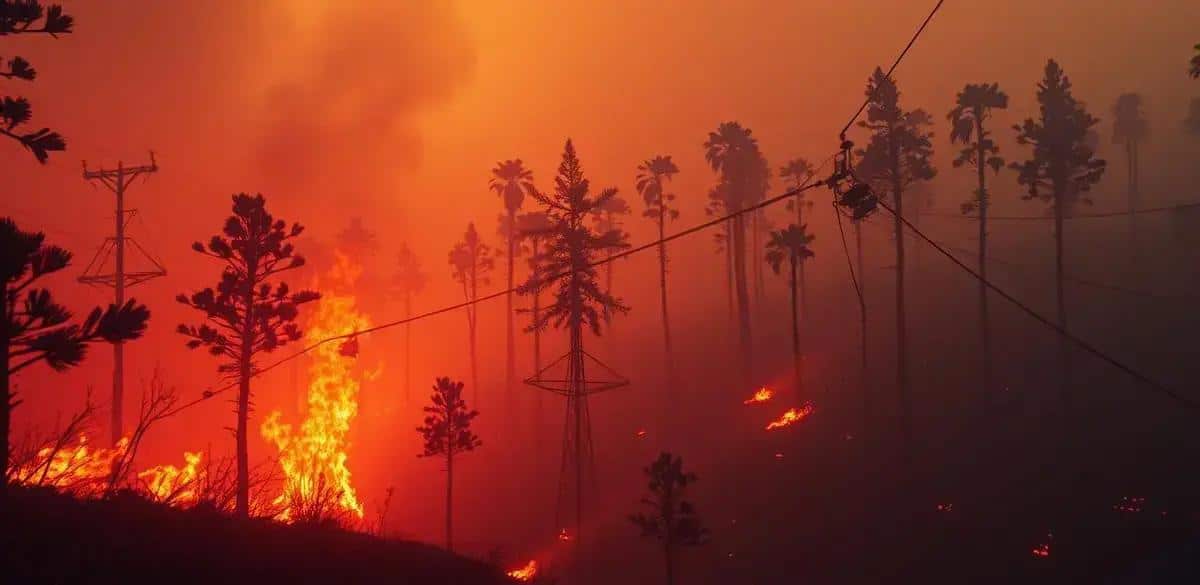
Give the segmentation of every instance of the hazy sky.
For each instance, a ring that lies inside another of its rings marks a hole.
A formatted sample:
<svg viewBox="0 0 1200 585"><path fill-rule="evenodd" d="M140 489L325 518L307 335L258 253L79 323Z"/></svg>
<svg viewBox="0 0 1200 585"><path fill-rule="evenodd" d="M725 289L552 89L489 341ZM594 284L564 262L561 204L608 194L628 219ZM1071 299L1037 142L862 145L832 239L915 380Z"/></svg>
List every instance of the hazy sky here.
<svg viewBox="0 0 1200 585"><path fill-rule="evenodd" d="M837 147L836 132L861 101L866 78L877 64L889 64L933 4L931 0L737 1L581 2L394 0L333 1L67 0L65 6L77 19L76 33L59 38L5 38L3 55L23 54L40 70L37 82L18 86L34 103L34 125L52 127L68 137L69 149L42 167L13 144L0 144L0 168L9 181L0 210L77 252L77 271L110 229L113 198L80 178L80 159L93 164L140 163L149 149L156 151L161 172L133 188L129 199L145 221L133 223L133 235L162 257L171 274L132 292L154 310L151 333L131 350L131 381L147 375L155 361L166 365L183 392L191 396L216 380L215 364L201 354L188 354L173 327L194 317L171 300L176 293L214 282L218 268L189 252L189 243L215 233L228 211L230 193L263 192L276 215L308 224L314 249L360 215L384 245L378 269L387 270L398 243L406 240L424 259L433 283L419 305L429 308L459 299L445 267L445 253L472 219L492 242L500 201L486 189L489 170L497 160L522 157L546 187L566 137L572 137L594 186L619 186L636 210L628 221L635 243L652 235L632 183L638 162L658 154L672 154L681 170L674 186L683 210L679 227L703 221L704 196L714 177L703 161L701 144L720 121L737 120L753 129L773 167L796 155L820 161ZM944 116L963 83L999 82L1012 98L995 127L1007 154L1015 154L1008 126L1033 112L1033 91L1047 57L1058 59L1093 112L1104 118L1118 93L1144 92L1155 136L1147 161L1175 144L1187 101L1200 89L1186 74L1200 12L1195 0L1118 1L1018 0L985 3L950 0L896 74L907 107L925 107L934 116L944 209L958 209L956 189L969 180L949 167ZM75 408L88 381L107 381L107 348L98 348L90 364L74 373L50 376L42 368L19 379L28 399L16 422L49 424L57 410ZM713 257L707 234L680 246L672 278L682 287L710 285L711 295L695 294L679 301L684 321L722 306L719 271L690 272ZM460 367L458 317L426 330L421 358L429 370ZM629 296L646 324L653 325L652 257L621 263ZM108 292L80 288L71 270L53 283L77 310L106 301ZM998 208L1029 210L1007 179ZM813 219L813 229L834 253L828 213ZM828 261L814 277L842 278L843 265ZM226 406L213 404L203 416L224 416ZM1098 205L1121 208L1117 199L1098 197ZM1110 176L1107 188L1119 193L1120 179ZM1107 121L1099 128L1107 146Z"/></svg>

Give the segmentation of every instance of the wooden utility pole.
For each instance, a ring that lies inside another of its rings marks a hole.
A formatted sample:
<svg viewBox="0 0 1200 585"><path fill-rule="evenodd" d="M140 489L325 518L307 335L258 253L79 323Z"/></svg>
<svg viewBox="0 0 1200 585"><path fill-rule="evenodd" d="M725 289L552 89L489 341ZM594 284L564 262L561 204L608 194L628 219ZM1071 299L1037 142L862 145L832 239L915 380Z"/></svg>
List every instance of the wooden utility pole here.
<svg viewBox="0 0 1200 585"><path fill-rule="evenodd" d="M156 173L158 168L152 151L149 165L127 167L120 161L115 169L103 169L89 170L86 161L83 162L83 176L85 180L102 184L115 195L116 202L115 221L115 235L106 239L80 277L79 282L90 285L112 287L115 292L115 304L119 307L125 303L125 288L166 274L165 268L133 239L126 236L126 227L136 210L126 210L124 197L127 188L140 176ZM114 342L113 392L111 410L111 441L114 446L123 437L123 342ZM153 266L151 270L130 272L126 270L126 243L132 244ZM111 256L113 264L111 271L105 269Z"/></svg>

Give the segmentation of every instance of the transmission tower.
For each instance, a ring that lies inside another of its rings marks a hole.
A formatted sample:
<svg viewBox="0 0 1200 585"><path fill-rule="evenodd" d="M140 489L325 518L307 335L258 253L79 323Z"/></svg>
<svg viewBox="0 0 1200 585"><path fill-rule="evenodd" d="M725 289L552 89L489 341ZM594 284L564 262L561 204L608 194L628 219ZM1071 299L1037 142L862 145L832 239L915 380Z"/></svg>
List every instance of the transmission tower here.
<svg viewBox="0 0 1200 585"><path fill-rule="evenodd" d="M125 289L151 279L165 275L166 271L162 264L133 239L126 235L126 228L136 213L136 209L126 209L124 196L129 186L139 177L155 173L158 169L153 152L150 152L150 164L127 167L120 161L115 169L101 169L89 170L86 161L83 162L83 178L92 183L99 182L114 194L116 202L115 221L115 235L105 239L78 280L82 283L92 286L112 287L115 292L115 303L118 307L125 303ZM114 343L113 391L111 413L111 441L114 446L123 436L123 342ZM127 272L126 255L126 244L131 244L139 255L152 265L146 270Z"/></svg>
<svg viewBox="0 0 1200 585"><path fill-rule="evenodd" d="M555 360L524 382L529 385L566 397L567 403L556 511L556 523L561 529L562 508L569 493L574 495L574 535L559 534L561 538L573 538L577 547L580 543L583 521L584 487L589 483L595 484L595 464L588 401L590 395L625 386L630 382L583 349L582 320L576 315L570 321L570 347L567 353ZM588 371L601 373L607 378L588 378Z"/></svg>

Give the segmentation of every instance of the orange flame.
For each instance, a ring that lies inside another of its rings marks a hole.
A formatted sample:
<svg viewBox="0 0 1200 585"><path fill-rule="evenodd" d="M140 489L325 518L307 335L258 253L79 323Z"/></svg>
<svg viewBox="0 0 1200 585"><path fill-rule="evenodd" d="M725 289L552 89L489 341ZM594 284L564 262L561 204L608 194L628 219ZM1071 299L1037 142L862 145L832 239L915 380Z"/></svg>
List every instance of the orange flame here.
<svg viewBox="0 0 1200 585"><path fill-rule="evenodd" d="M286 506L278 519L285 521L293 520L292 502L312 502L324 497L323 490L331 490L339 509L361 518L365 513L351 482L351 473L347 466L348 435L351 421L357 415L360 381L352 371L357 351L345 351L345 346L353 344L357 350L357 337L340 346L329 343L316 347L308 392L306 417L295 432L291 424L281 422L282 413L274 410L262 423L261 434L275 444L280 454L279 461L285 477L284 490L274 502ZM369 327L369 320L357 309L355 296L349 291L363 269L341 253L327 278L337 290L323 291L316 311L307 327L305 342L311 344L325 338L350 335Z"/></svg>
<svg viewBox="0 0 1200 585"><path fill-rule="evenodd" d="M506 573L507 576L519 582L531 582L537 574L538 570L538 564L535 560L531 560L522 567L511 570Z"/></svg>
<svg viewBox="0 0 1200 585"><path fill-rule="evenodd" d="M64 445L56 451L53 445L42 447L30 461L13 470L9 478L18 484L47 486L62 492L85 498L101 497L107 488L116 461L124 455L129 445L129 438L123 438L112 448L90 448L86 434L81 433L75 445Z"/></svg>
<svg viewBox="0 0 1200 585"><path fill-rule="evenodd" d="M770 422L764 429L769 431L789 426L805 418L813 412L813 408L810 404L806 404L800 408L791 408L784 412L782 416L774 421Z"/></svg>
<svg viewBox="0 0 1200 585"><path fill-rule="evenodd" d="M172 465L161 465L137 473L137 477L144 484L144 488L150 497L156 501L178 506L193 504L198 500L197 486L202 474L200 468L202 454L198 452L184 452L185 465L180 469Z"/></svg>
<svg viewBox="0 0 1200 585"><path fill-rule="evenodd" d="M573 537L569 534L565 528L562 528L556 537L561 541L568 542L573 540Z"/></svg>
<svg viewBox="0 0 1200 585"><path fill-rule="evenodd" d="M772 399L774 392L765 386L757 390L751 398L743 401L743 404L750 405L767 402Z"/></svg>

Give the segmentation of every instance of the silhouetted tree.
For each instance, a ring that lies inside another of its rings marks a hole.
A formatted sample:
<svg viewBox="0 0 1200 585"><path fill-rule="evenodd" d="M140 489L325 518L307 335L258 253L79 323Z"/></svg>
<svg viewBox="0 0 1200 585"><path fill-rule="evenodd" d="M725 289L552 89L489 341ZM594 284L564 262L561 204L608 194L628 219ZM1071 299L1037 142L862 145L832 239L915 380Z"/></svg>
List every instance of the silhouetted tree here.
<svg viewBox="0 0 1200 585"><path fill-rule="evenodd" d="M407 244L402 244L397 255L395 272L393 277L394 291L400 298L404 307L406 320L412 317L412 305L413 297L424 289L428 281L428 275L422 270L420 260ZM411 376L412 372L411 351L411 323L405 323L404 375L405 401L409 400L411 396Z"/></svg>
<svg viewBox="0 0 1200 585"><path fill-rule="evenodd" d="M1037 96L1040 113L1037 119L1030 118L1015 127L1018 144L1033 146L1032 158L1020 163L1013 162L1009 166L1018 172L1018 183L1028 187L1027 199L1038 199L1051 203L1054 217L1057 315L1060 328L1067 329L1067 318L1064 285L1064 218L1083 197L1101 178L1106 166L1105 161L1095 157L1094 148L1088 145L1088 133L1098 122L1072 94L1070 80L1052 58L1045 67L1044 78L1038 85ZM1061 393L1064 409L1070 404L1071 369L1068 340L1060 335Z"/></svg>
<svg viewBox="0 0 1200 585"><path fill-rule="evenodd" d="M541 260L541 244L550 234L553 227L545 212L537 211L523 214L518 217L518 232L521 238L529 242L530 252L528 262L530 273L530 281L536 282L542 277ZM534 372L538 372L542 369L540 337L541 329L533 328L533 347ZM541 310L540 303L540 289L536 288L532 291L532 307L530 311L533 323L538 322Z"/></svg>
<svg viewBox="0 0 1200 585"><path fill-rule="evenodd" d="M1127 183L1130 266L1135 266L1138 258L1137 217L1135 212L1140 202L1139 192L1140 168L1139 145L1149 138L1149 123L1143 112L1143 98L1138 93L1125 93L1119 96L1113 108L1114 119L1113 128L1113 144L1124 145L1127 162Z"/></svg>
<svg viewBox="0 0 1200 585"><path fill-rule="evenodd" d="M936 174L930 160L932 154L931 133L924 131L930 117L921 110L906 112L899 104L900 93L895 82L877 67L868 83L866 94L868 98L867 119L858 124L872 133L867 146L859 151L860 158L859 171L862 177L872 183L879 192L891 193L895 215L893 223L896 254L897 384L901 409L901 423L907 449L907 454L911 456L912 436L912 410L909 386L905 292L905 255L903 226L900 218L904 216L904 190L915 182L929 180Z"/></svg>
<svg viewBox="0 0 1200 585"><path fill-rule="evenodd" d="M620 216L627 215L631 212L631 208L616 188L609 188L612 192L611 196L606 197L603 204L595 209L592 215L598 233L605 233L609 231L617 231L623 243L628 240L628 233L621 229L623 225ZM607 292L612 293L614 264L611 260L605 266L605 288ZM606 258L611 258L616 250L611 249L606 252Z"/></svg>
<svg viewBox="0 0 1200 585"><path fill-rule="evenodd" d="M814 169L809 161L803 158L796 158L781 167L778 172L780 178L788 182L793 189L798 189L811 179L814 173ZM808 200L805 191L800 191L787 203L788 209L796 211L796 225L805 226L803 213L807 209L811 209L813 202ZM799 283L801 314L806 317L808 313L807 292L804 266L802 262L799 268Z"/></svg>
<svg viewBox="0 0 1200 585"><path fill-rule="evenodd" d="M667 585L675 584L675 554L679 547L700 545L707 542L709 534L702 524L692 503L685 499L687 487L698 480L696 474L683 471L682 458L664 452L643 471L647 478L650 495L642 498L641 502L648 511L636 513L630 516L631 522L641 529L642 535L658 539L663 547Z"/></svg>
<svg viewBox="0 0 1200 585"><path fill-rule="evenodd" d="M803 366L800 345L797 298L798 294L798 270L808 258L815 256L808 246L815 238L807 233L804 225L789 224L785 229L772 232L770 239L766 245L766 259L776 274L780 274L783 263L787 260L790 270L789 282L791 295L793 356L797 399L803 399Z"/></svg>
<svg viewBox="0 0 1200 585"><path fill-rule="evenodd" d="M546 249L539 257L542 270L555 278L533 277L518 289L522 295L535 293L554 286L554 300L528 329L533 330L543 329L551 324L558 329L566 325L569 332L570 356L568 362L568 412L573 413L574 458L575 467L576 541L578 545L583 523L583 426L587 399L582 360L584 354L583 329L586 325L596 336L615 313L625 313L629 309L619 299L601 288L596 280L595 258L599 254L627 246L615 230L597 234L585 222L586 218L604 205L608 198L615 196L615 190L607 189L593 197L572 141L568 138L554 182L554 191L547 194L535 192L534 196L543 206L552 229L545 241Z"/></svg>
<svg viewBox="0 0 1200 585"><path fill-rule="evenodd" d="M446 463L446 549L453 551L453 468L455 455L471 451L480 446L481 442L477 435L471 430L471 423L479 415L478 411L468 409L462 395L463 383L444 377L437 379L431 397L432 406L423 407L426 414L423 426L416 428L424 440L424 451L419 457L444 456Z"/></svg>
<svg viewBox="0 0 1200 585"><path fill-rule="evenodd" d="M721 231L714 233L713 238L716 253L725 256L725 276L724 281L726 292L727 307L729 323L733 323L735 318L734 301L734 268L732 242L732 232L733 226L732 219L722 221L722 227ZM705 214L711 217L724 215L723 191L720 185L708 191L708 201L705 208Z"/></svg>
<svg viewBox="0 0 1200 585"><path fill-rule="evenodd" d="M240 193L232 196L232 214L226 221L221 233L213 236L207 244L196 242L191 246L194 251L221 261L224 266L216 288L205 288L191 295L179 294L177 301L203 313L206 322L194 326L180 324L177 331L188 338L187 347L191 349L205 347L211 355L223 359L217 371L238 380L236 441L237 461L237 496L235 514L243 518L249 515L250 476L248 446L248 423L252 397L250 380L256 371L256 356L271 352L302 337L297 321L299 305L320 299L320 295L313 291L294 291L284 282L275 282L278 274L304 266L304 258L296 254L292 240L302 233L303 227L295 222L289 228L284 220L275 218L267 211L264 196Z"/></svg>
<svg viewBox="0 0 1200 585"><path fill-rule="evenodd" d="M47 34L55 38L59 34L72 33L74 18L64 13L62 7L56 4L45 4L39 0L0 0L0 36L24 34ZM40 164L46 162L51 151L63 151L66 147L65 141L58 133L46 128L30 132L20 131L18 127L28 123L33 115L30 102L25 97L4 95L0 100L0 133L17 141L35 155ZM0 78L34 81L37 72L27 60L19 56L14 56L5 63L0 63Z"/></svg>
<svg viewBox="0 0 1200 585"><path fill-rule="evenodd" d="M664 369L669 381L674 381L673 351L668 312L667 275L668 258L665 237L665 224L668 219L674 220L679 217L679 210L671 205L676 195L666 192L664 184L680 171L670 157L660 155L645 161L639 165L636 181L636 188L643 198L646 207L642 216L655 220L657 226L660 242L658 246L659 257L661 312L664 335Z"/></svg>
<svg viewBox="0 0 1200 585"><path fill-rule="evenodd" d="M10 441L12 411L22 403L10 383L12 375L42 361L56 371L63 371L81 363L90 344L97 342L114 343L137 339L145 332L149 310L132 299L120 306L110 304L107 309L94 308L81 325L71 323L72 314L66 307L54 301L48 289L31 287L42 277L61 271L71 262L72 254L61 247L46 244L44 233L22 231L10 217L0 220L0 308L0 352L7 358L0 384L0 454L3 465L0 469L0 497L6 495L11 454Z"/></svg>
<svg viewBox="0 0 1200 585"><path fill-rule="evenodd" d="M356 262L361 264L367 256L373 255L380 249L376 234L365 227L360 217L353 217L348 226L337 234L337 246L345 254L349 256Z"/></svg>
<svg viewBox="0 0 1200 585"><path fill-rule="evenodd" d="M513 387L516 378L514 324L514 310L511 290L515 287L514 272L514 263L519 251L517 244L518 237L516 223L517 214L527 193L532 193L534 188L532 172L524 167L521 159L498 162L496 167L492 169L488 187L502 198L506 214L507 272L507 289L511 291L506 296L506 390L511 403Z"/></svg>
<svg viewBox="0 0 1200 585"><path fill-rule="evenodd" d="M750 130L735 122L724 122L712 133L704 144L706 161L720 176L720 187L713 193L726 213L739 213L733 218L732 233L732 249L743 379L747 386L752 385L752 351L749 294L746 276L746 235L745 214L739 212L763 190L762 186L766 181L764 160Z"/></svg>
<svg viewBox="0 0 1200 585"><path fill-rule="evenodd" d="M977 186L973 198L963 203L961 209L964 214L976 212L978 216L978 268L982 278L978 287L979 305L979 317L982 357L982 385L985 397L989 395L992 384L992 362L990 324L988 306L988 290L983 281L987 279L987 222L990 200L986 186L986 169L990 168L997 174L1006 162L999 155L1000 149L985 124L994 109L1007 109L1008 97L997 85L993 84L968 84L958 93L955 106L947 116L951 126L950 143L962 143L964 147L952 163L956 168L969 164L974 166L977 176Z"/></svg>
<svg viewBox="0 0 1200 585"><path fill-rule="evenodd" d="M490 282L488 276L494 268L494 260L491 248L482 242L473 222L470 222L464 235L464 239L453 247L449 254L449 263L452 268L452 277L462 285L465 300L470 303L465 309L468 321L469 345L473 385L479 393L477 358L477 319L478 311L475 302L478 298L478 288L480 284L486 285Z"/></svg>

